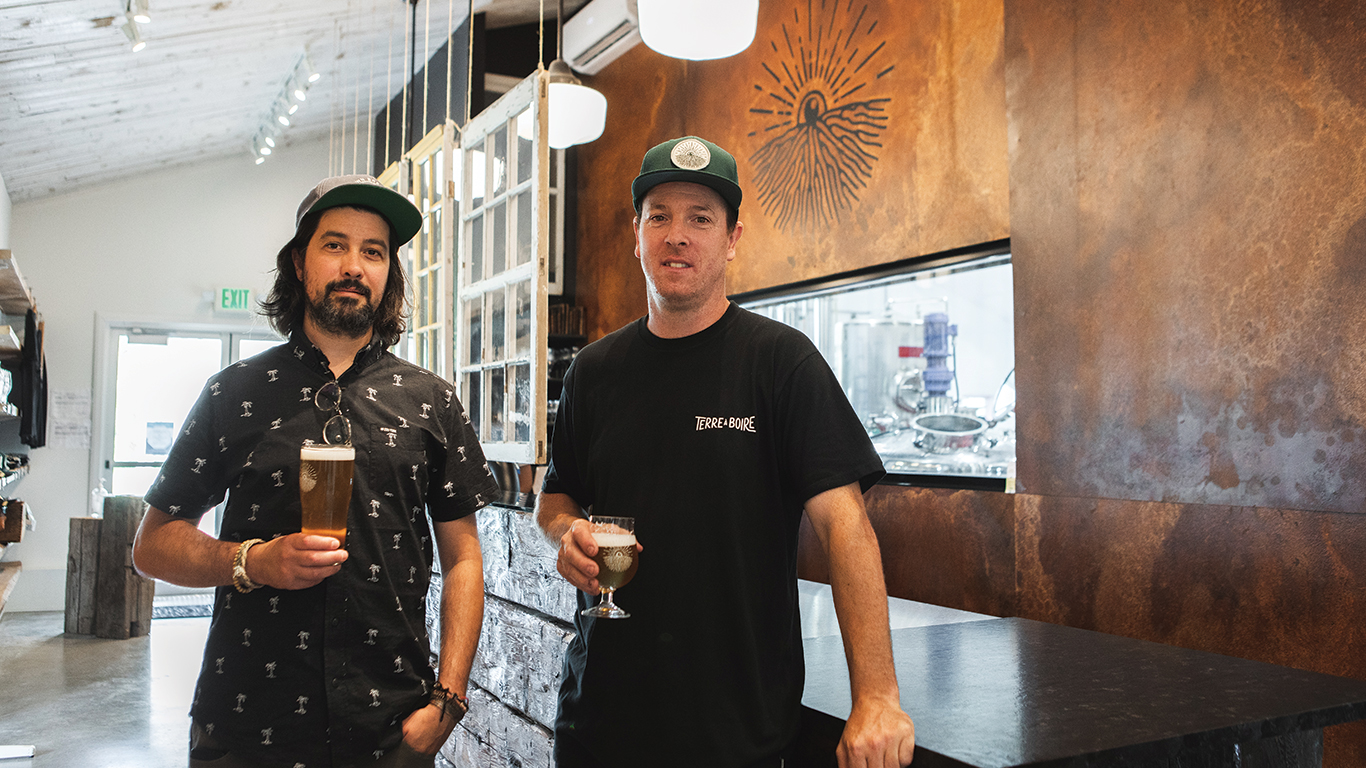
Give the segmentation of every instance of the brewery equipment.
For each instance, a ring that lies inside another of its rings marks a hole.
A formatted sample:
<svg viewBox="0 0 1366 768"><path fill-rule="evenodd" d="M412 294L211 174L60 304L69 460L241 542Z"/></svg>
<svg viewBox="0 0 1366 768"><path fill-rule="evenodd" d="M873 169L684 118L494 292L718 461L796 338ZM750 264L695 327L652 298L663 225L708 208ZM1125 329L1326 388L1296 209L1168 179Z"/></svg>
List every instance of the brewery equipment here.
<svg viewBox="0 0 1366 768"><path fill-rule="evenodd" d="M841 379L854 409L862 419L888 471L915 474L951 474L1004 477L1014 456L1013 373L1007 377L987 415L963 406L957 385L955 344L958 331L946 311L929 313L912 323L889 318L851 320L840 324Z"/></svg>

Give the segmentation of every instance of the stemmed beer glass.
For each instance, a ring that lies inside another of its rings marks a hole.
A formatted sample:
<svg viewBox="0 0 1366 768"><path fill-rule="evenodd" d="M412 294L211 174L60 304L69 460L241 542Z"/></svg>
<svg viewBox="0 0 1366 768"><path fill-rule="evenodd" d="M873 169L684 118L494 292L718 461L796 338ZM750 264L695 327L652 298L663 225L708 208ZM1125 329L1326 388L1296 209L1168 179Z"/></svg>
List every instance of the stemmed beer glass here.
<svg viewBox="0 0 1366 768"><path fill-rule="evenodd" d="M628 618L630 614L616 605L613 599L613 592L630 581L638 568L637 545L634 533L634 517L589 516L590 530L599 550L593 558L598 567L598 579L602 598L598 605L580 612L585 616L604 618Z"/></svg>

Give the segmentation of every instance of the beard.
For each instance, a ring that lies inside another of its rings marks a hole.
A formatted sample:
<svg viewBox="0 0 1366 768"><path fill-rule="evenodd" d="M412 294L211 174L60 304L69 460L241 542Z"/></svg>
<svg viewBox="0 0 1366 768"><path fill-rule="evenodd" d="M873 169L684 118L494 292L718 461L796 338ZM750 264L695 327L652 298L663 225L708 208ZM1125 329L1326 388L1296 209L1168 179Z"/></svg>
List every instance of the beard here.
<svg viewBox="0 0 1366 768"><path fill-rule="evenodd" d="M320 329L326 332L351 338L359 338L372 330L377 308L371 301L371 291L356 280L338 280L327 284L320 300L315 301L314 296L306 295L306 313ZM338 296L334 293L340 290L354 290L364 295L364 300L348 296Z"/></svg>

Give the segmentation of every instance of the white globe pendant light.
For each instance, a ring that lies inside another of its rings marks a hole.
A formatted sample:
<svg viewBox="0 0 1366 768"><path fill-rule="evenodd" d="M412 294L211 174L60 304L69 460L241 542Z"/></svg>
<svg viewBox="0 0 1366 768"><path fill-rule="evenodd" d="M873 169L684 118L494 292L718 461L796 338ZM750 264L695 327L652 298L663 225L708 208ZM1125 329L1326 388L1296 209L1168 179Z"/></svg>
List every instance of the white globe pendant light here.
<svg viewBox="0 0 1366 768"><path fill-rule="evenodd" d="M758 0L637 0L639 29L643 42L650 48L666 56L691 60L705 60L729 57L746 49L754 39L757 24Z"/></svg>
<svg viewBox="0 0 1366 768"><path fill-rule="evenodd" d="M548 142L551 148L558 149L593 141L600 137L604 130L607 105L605 97L594 89L581 85L563 60L555 59L547 70L549 77L548 106L549 129Z"/></svg>
<svg viewBox="0 0 1366 768"><path fill-rule="evenodd" d="M559 0L556 18L556 42L557 56L546 69L548 84L548 145L554 149L564 149L574 145L590 142L600 137L604 130L607 105L605 97L599 92L582 84L562 58L563 34L563 0Z"/></svg>

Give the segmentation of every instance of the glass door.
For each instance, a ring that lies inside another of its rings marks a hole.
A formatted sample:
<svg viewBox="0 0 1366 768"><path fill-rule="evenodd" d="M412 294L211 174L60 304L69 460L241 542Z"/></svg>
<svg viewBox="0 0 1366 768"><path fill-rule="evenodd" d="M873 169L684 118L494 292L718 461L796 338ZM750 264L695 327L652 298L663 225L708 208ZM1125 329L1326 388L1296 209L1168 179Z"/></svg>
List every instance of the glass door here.
<svg viewBox="0 0 1366 768"><path fill-rule="evenodd" d="M157 474L206 380L225 366L281 343L263 331L223 332L129 326L110 328L108 368L105 374L107 402L112 402L112 418L106 418L101 432L102 470L100 477L109 493L117 495L144 495ZM201 518L200 528L212 535L217 535L219 509Z"/></svg>

